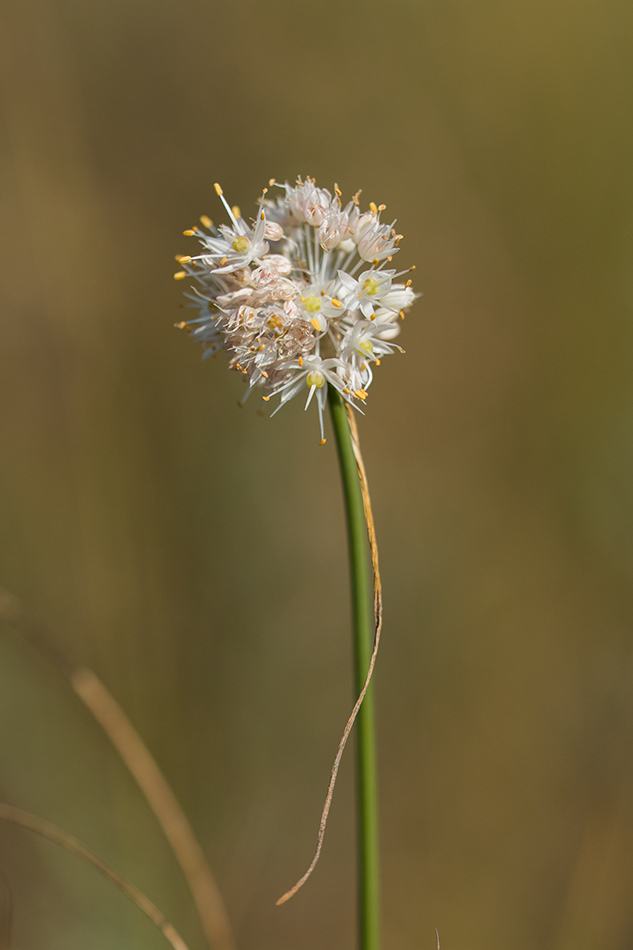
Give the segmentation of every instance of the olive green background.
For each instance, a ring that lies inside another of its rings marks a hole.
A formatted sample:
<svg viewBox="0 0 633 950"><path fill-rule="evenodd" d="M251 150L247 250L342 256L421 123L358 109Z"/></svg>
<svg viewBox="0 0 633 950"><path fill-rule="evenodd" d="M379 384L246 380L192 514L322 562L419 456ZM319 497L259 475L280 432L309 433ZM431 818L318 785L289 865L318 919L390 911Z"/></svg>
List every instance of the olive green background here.
<svg viewBox="0 0 633 950"><path fill-rule="evenodd" d="M46 623L55 642L95 668L129 712L175 786L211 859L243 950L340 950L354 946L353 754L345 759L322 858L311 883L283 909L273 903L309 863L331 760L352 701L345 543L334 444L319 448L316 417L296 402L269 421L253 401L238 410L241 381L175 330L183 284L173 283L174 254L191 251L181 233L203 213L222 218L213 181L246 212L268 179L305 175L387 205L405 236L398 262L417 265L415 288L423 292L403 326L404 355L383 360L360 426L379 533L385 593L384 640L376 676L379 719L385 950L434 950L436 926L446 950L627 950L633 945L633 196L633 7L613 0L329 0L302 4L281 0L3 0L0 9L0 580ZM0 798L54 821L84 841L149 894L197 949L203 945L185 888L149 811L97 727L55 672L5 626L0 629ZM153 950L167 945L135 908L78 860L14 828L0 828L0 871L14 893L16 950Z"/></svg>

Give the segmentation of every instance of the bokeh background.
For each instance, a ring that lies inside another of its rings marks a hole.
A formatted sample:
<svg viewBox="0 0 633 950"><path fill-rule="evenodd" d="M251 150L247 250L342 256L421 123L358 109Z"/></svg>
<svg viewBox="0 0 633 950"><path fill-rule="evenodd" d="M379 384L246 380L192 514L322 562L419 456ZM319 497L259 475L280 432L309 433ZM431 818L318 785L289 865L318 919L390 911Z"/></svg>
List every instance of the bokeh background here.
<svg viewBox="0 0 633 950"><path fill-rule="evenodd" d="M285 0L3 0L0 9L0 521L0 581L48 626L54 643L94 667L128 711L173 783L209 855L243 950L340 950L354 946L353 754L344 763L321 862L309 886L281 910L273 904L309 861L332 757L351 703L348 591L341 501L332 441L319 448L316 419L296 403L269 421L252 402L238 410L241 381L175 330L183 284L173 283L174 255L191 249L181 233L202 215L221 216L213 181L246 210L268 180L305 175L387 205L405 236L399 261L417 264L416 289L425 292L403 325L406 354L383 361L361 429L379 533L385 592L385 628L376 681L379 714L385 950L432 950L438 926L444 950L629 950L633 943L633 212L633 8L616 0L324 0L302 4ZM147 807L99 729L53 669L5 625L0 628L0 797L66 828L140 885L198 949L202 941L184 884ZM164 939L110 885L70 856L16 828L1 827L0 871L13 893L15 950L154 950Z"/></svg>

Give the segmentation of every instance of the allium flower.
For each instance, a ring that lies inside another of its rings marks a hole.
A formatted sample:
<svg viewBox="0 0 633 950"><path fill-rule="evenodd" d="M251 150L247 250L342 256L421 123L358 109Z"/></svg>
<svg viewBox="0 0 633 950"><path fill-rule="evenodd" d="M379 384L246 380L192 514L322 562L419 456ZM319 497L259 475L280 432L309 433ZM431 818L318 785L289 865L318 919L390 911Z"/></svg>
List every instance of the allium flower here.
<svg viewBox="0 0 633 950"><path fill-rule="evenodd" d="M357 410L365 402L375 367L383 357L401 348L390 342L400 331L398 320L416 299L410 281L395 282L406 273L389 267L401 237L391 224L380 223L384 207L370 203L368 212L360 213L358 194L343 208L338 185L333 195L308 178L281 186L282 195L273 202L264 188L255 219L250 226L242 217L239 208L229 206L219 185L214 185L231 222L217 227L206 217L201 218L204 229L196 227L183 233L201 240L202 254L176 257L183 269L175 275L177 280L190 276L197 283L187 295L190 306L199 309L199 317L178 324L203 344L205 357L226 348L231 366L249 380L246 395L258 388L264 401L280 395L278 409L303 389L307 391L306 409L315 395L323 445L323 416L329 383Z"/></svg>

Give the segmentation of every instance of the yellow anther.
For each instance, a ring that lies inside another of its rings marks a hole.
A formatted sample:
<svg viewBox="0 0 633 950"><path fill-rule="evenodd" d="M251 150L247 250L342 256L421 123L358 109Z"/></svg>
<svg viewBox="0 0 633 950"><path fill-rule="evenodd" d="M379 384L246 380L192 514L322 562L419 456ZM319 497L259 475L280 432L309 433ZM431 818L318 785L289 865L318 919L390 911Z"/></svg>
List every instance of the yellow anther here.
<svg viewBox="0 0 633 950"><path fill-rule="evenodd" d="M337 299L336 298L332 298L332 302L331 300L332 305L338 308L342 308L342 303Z"/></svg>
<svg viewBox="0 0 633 950"><path fill-rule="evenodd" d="M410 272L415 270L416 269L416 265L411 265L408 270L410 271Z"/></svg>
<svg viewBox="0 0 633 950"><path fill-rule="evenodd" d="M261 398L265 401L269 401L271 397L269 396L265 396L265 395Z"/></svg>
<svg viewBox="0 0 633 950"><path fill-rule="evenodd" d="M324 439L320 440L319 445L323 445L326 444L326 438L322 438Z"/></svg>
<svg viewBox="0 0 633 950"><path fill-rule="evenodd" d="M268 183L271 187L275 184L275 180L274 178L270 178L272 179L269 179L269 183Z"/></svg>
<svg viewBox="0 0 633 950"><path fill-rule="evenodd" d="M379 281L372 277L370 277L365 280L361 286L364 294L368 296L374 296L378 293L380 289L380 285Z"/></svg>
<svg viewBox="0 0 633 950"><path fill-rule="evenodd" d="M347 394L351 394L351 390L349 388L345 387L343 388L343 392Z"/></svg>
<svg viewBox="0 0 633 950"><path fill-rule="evenodd" d="M381 364L381 360L378 358L376 358L375 361L375 365L378 366Z"/></svg>
<svg viewBox="0 0 633 950"><path fill-rule="evenodd" d="M265 220L265 212L262 211L260 218L261 220Z"/></svg>
<svg viewBox="0 0 633 950"><path fill-rule="evenodd" d="M315 296L310 296L302 299L303 304L308 312L313 313L318 312L321 308L321 301Z"/></svg>
<svg viewBox="0 0 633 950"><path fill-rule="evenodd" d="M180 329L184 329L187 325L185 321L181 321L183 322L176 323L175 322L174 327Z"/></svg>
<svg viewBox="0 0 633 950"><path fill-rule="evenodd" d="M201 215L200 218L201 223L206 227L210 229L213 225L213 221L206 215Z"/></svg>
<svg viewBox="0 0 633 950"><path fill-rule="evenodd" d="M184 279L187 275L186 271L180 271L174 274L174 278L175 280L179 280Z"/></svg>
<svg viewBox="0 0 633 950"><path fill-rule="evenodd" d="M372 261L373 266L378 266L379 262L379 260L380 259L376 258ZM381 249L380 248L380 245L378 245L377 250Z"/></svg>
<svg viewBox="0 0 633 950"><path fill-rule="evenodd" d="M195 230L191 229L187 229L189 230L185 230L183 233L184 236L194 236L195 234Z"/></svg>
<svg viewBox="0 0 633 950"><path fill-rule="evenodd" d="M323 387L325 383L325 378L323 374L320 370L313 370L307 374L306 381L306 385L310 388L315 387L313 388L319 389Z"/></svg>
<svg viewBox="0 0 633 950"><path fill-rule="evenodd" d="M262 376L267 379L269 378L269 374L265 371L264 370L260 370Z"/></svg>
<svg viewBox="0 0 633 950"><path fill-rule="evenodd" d="M359 197L362 192L362 188L354 195L352 199L357 206L359 205Z"/></svg>
<svg viewBox="0 0 633 950"><path fill-rule="evenodd" d="M304 296L300 298L300 302L304 303L306 301L306 297Z"/></svg>
<svg viewBox="0 0 633 950"><path fill-rule="evenodd" d="M227 257L223 257L220 263L222 267L225 263L226 263L228 259Z"/></svg>
<svg viewBox="0 0 633 950"><path fill-rule="evenodd" d="M375 203L370 201L369 206L370 210L372 214L374 217L377 213L378 209Z"/></svg>
<svg viewBox="0 0 633 950"><path fill-rule="evenodd" d="M223 191L219 183L214 183L214 188L217 195L219 196L223 195Z"/></svg>
<svg viewBox="0 0 633 950"><path fill-rule="evenodd" d="M232 207L232 212L236 219L241 217L241 212L239 206L238 207L237 205Z"/></svg>
<svg viewBox="0 0 633 950"><path fill-rule="evenodd" d="M250 239L245 235L239 235L233 240L232 245L233 250L237 253L243 254L247 251L250 245Z"/></svg>
<svg viewBox="0 0 633 950"><path fill-rule="evenodd" d="M378 211L382 212L383 211L386 209L386 205L384 204L382 204L378 206Z"/></svg>
<svg viewBox="0 0 633 950"><path fill-rule="evenodd" d="M183 264L191 262L192 259L191 256L181 255L175 255L175 260L180 263Z"/></svg>
<svg viewBox="0 0 633 950"><path fill-rule="evenodd" d="M411 286L412 284L412 280L410 279L406 281L405 288L407 288Z"/></svg>
<svg viewBox="0 0 633 950"><path fill-rule="evenodd" d="M393 260L393 256L392 255L388 255L387 257L387 261L390 262Z"/></svg>
<svg viewBox="0 0 633 950"><path fill-rule="evenodd" d="M342 193L337 183L335 183L334 186L335 193L340 197L342 194Z"/></svg>
<svg viewBox="0 0 633 950"><path fill-rule="evenodd" d="M298 361L300 367L303 367L303 362L304 364L303 357L301 356L299 356Z"/></svg>
<svg viewBox="0 0 633 950"><path fill-rule="evenodd" d="M404 311L401 310L399 313L400 318L403 320L405 319L405 315Z"/></svg>
<svg viewBox="0 0 633 950"><path fill-rule="evenodd" d="M316 318L311 318L310 322L311 324L317 332L321 332L321 326L319 322Z"/></svg>

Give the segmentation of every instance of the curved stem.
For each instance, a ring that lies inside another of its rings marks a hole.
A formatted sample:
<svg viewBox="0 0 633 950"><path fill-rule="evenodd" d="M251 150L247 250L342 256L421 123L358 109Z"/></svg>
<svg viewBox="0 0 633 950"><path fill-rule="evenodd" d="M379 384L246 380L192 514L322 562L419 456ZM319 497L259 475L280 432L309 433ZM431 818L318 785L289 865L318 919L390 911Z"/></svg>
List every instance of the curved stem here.
<svg viewBox="0 0 633 950"><path fill-rule="evenodd" d="M359 476L359 463L344 401L333 387L329 387L328 398L341 471L348 535L351 582L354 650L354 671L356 692L361 691L365 685L370 664L375 656L376 637L375 616L372 607L372 590L365 509ZM360 950L378 950L380 945L379 900L379 856L377 783L373 688L370 684L357 717L357 766L359 941Z"/></svg>

